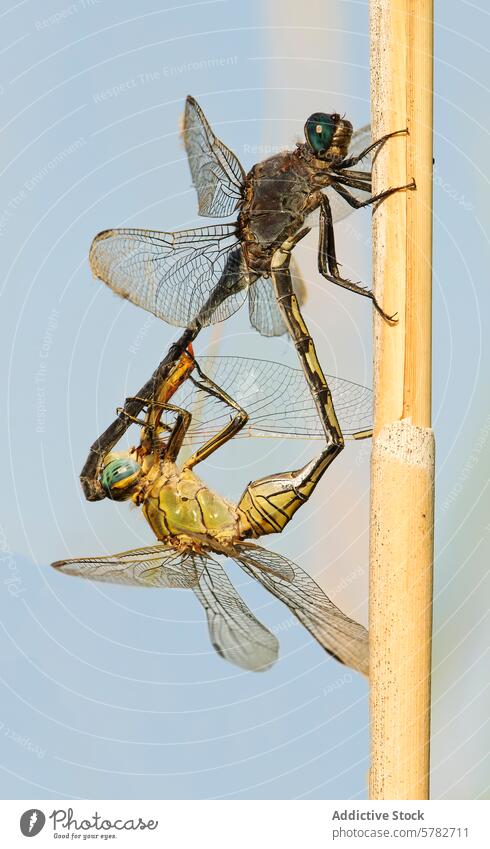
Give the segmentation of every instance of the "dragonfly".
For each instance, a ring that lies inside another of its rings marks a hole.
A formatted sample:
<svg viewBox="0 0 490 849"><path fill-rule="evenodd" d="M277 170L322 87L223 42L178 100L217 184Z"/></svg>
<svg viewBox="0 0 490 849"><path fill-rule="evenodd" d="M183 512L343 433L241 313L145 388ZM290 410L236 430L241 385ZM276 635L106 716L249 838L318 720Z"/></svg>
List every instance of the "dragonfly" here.
<svg viewBox="0 0 490 849"><path fill-rule="evenodd" d="M239 213L236 222L172 232L128 228L104 230L93 239L89 256L92 272L116 292L171 324L182 327L204 326L225 320L249 298L250 323L264 336L282 335L286 329L271 286L271 261L274 251L302 228L308 216L316 210L320 213L319 271L327 280L371 299L381 315L386 316L372 292L363 285L342 278L336 256L333 224L352 211L375 203L402 189L414 187L413 183L371 195L371 171L353 170L354 166L374 153L391 137L404 134L407 130L395 131L371 143L369 125L353 133L352 124L338 114L314 113L305 122L305 142L297 144L294 150L283 151L257 164L246 174L238 159L214 133L197 101L189 95L186 101L183 128L183 136L193 183L197 192L199 216L225 218Z"/></svg>
<svg viewBox="0 0 490 849"><path fill-rule="evenodd" d="M172 366L153 399L142 398L145 414L141 419L121 409L127 427L135 423L141 428L139 446L115 453L109 441L100 480L107 496L117 501L132 500L142 511L158 541L156 545L103 557L82 557L52 563L56 571L93 580L145 587L179 588L192 590L206 612L211 642L220 656L244 669L254 671L269 669L278 657L279 644L274 634L258 621L237 592L217 558L230 558L287 606L329 654L365 675L368 670L368 640L365 628L345 615L302 568L282 555L263 548L253 541L267 535L281 532L312 493L332 460L328 447L299 470L274 474L249 482L236 505L214 492L194 472L194 468L221 446L248 428L259 435L287 434L290 419L299 436L323 437L310 394L298 398L295 391L305 387L301 372L280 364L236 358L208 358L206 362L214 376L223 380L231 391L241 387L251 414L203 371L189 349ZM336 386L347 432L356 435L370 416L370 392L359 386L339 379ZM200 445L188 459L179 463L179 455L185 443ZM282 392L271 399L268 388L277 379L282 382ZM242 377L253 374L252 381L244 389ZM194 423L192 410L199 410L199 418ZM297 420L302 411L307 415L303 422Z"/></svg>
<svg viewBox="0 0 490 849"><path fill-rule="evenodd" d="M168 322L187 329L186 343L195 339L201 328L229 318L248 298L251 324L264 335L273 337L287 330L294 344L333 454L338 454L344 448L327 383L316 354L314 343L303 317L294 284L290 253L310 228L304 224L312 213L319 209L320 234L318 256L319 272L328 280L348 290L370 297L379 313L389 321L395 318L386 314L369 288L342 277L336 255L331 197L339 198L345 209L357 209L376 203L403 189L414 188L414 183L372 194L371 171L355 170L360 161L376 153L389 138L408 132L402 129L369 143L366 127L354 135L352 124L337 113L314 112L305 122L305 141L297 144L294 150L283 151L259 163L246 174L237 158L212 130L198 102L192 96L187 97L182 131L193 183L197 192L199 215L224 218L237 214L237 221L175 232L125 228L102 231L94 239L89 253L92 272L118 294Z"/></svg>

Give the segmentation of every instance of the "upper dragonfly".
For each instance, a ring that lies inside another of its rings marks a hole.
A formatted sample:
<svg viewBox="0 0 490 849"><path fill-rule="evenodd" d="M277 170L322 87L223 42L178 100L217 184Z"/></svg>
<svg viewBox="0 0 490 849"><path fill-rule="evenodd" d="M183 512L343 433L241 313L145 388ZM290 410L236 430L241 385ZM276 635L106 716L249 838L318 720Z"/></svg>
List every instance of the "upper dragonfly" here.
<svg viewBox="0 0 490 849"><path fill-rule="evenodd" d="M314 113L305 121L305 142L297 144L294 150L283 151L257 164L246 174L237 158L213 132L202 110L193 97L188 96L184 115L183 136L193 181L198 197L199 214L208 217L227 217L239 212L237 221L175 232L166 232L138 229L114 229L101 232L93 241L90 252L92 272L117 293L174 325L194 329L225 320L243 304L248 294L250 322L262 335L270 336L280 335L286 330L271 281L271 262L275 251L300 231L310 213L320 209L319 271L327 279L345 288L371 298L378 311L388 319L370 290L341 276L336 257L333 223L351 211L383 199L399 189L392 188L373 196L371 192L371 171L352 170L358 163L380 147L388 138L406 131L392 133L371 144L368 126L353 133L352 124L338 114Z"/></svg>

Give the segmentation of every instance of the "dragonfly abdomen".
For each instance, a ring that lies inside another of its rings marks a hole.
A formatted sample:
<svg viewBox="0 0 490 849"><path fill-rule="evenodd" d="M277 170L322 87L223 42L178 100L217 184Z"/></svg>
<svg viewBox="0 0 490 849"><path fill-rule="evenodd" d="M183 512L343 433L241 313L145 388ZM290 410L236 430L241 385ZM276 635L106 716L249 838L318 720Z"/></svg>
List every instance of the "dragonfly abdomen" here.
<svg viewBox="0 0 490 849"><path fill-rule="evenodd" d="M251 482L247 487L238 504L240 539L249 537L257 538L263 535L281 532L297 511L309 498L332 459L332 449L328 448L317 458L298 471L277 474Z"/></svg>

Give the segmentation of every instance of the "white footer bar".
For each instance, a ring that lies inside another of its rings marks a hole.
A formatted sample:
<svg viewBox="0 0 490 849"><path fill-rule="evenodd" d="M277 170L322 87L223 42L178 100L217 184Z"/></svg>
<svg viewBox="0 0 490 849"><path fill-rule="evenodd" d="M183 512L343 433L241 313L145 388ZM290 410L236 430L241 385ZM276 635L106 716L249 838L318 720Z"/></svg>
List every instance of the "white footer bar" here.
<svg viewBox="0 0 490 849"><path fill-rule="evenodd" d="M375 802L327 801L217 801L107 800L83 801L44 800L34 801L0 801L0 844L8 848L28 845L37 848L71 844L144 848L158 845L178 849L261 849L267 847L285 849L300 849L304 847L387 847L434 846L479 848L490 845L490 803L485 801Z"/></svg>

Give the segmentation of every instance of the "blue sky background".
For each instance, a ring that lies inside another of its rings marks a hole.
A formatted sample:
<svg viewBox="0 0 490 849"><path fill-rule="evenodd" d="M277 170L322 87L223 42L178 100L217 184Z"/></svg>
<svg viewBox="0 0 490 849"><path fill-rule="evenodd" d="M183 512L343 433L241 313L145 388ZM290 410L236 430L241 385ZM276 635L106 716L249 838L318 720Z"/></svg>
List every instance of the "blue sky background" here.
<svg viewBox="0 0 490 849"><path fill-rule="evenodd" d="M249 675L222 662L211 649L200 608L187 592L148 592L86 583L53 573L48 563L65 556L109 553L152 543L151 534L139 512L126 505L85 503L77 479L91 441L111 422L117 406L144 383L175 335L171 328L121 300L91 278L86 257L90 241L99 230L122 225L175 229L200 223L178 127L186 94L197 96L218 135L236 152L245 167L300 138L305 118L314 110L346 112L356 127L369 121L368 2L201 2L165 7L153 0L132 3L89 0L1 4L0 96L2 132L0 160L0 235L3 332L0 336L0 365L5 402L0 424L4 474L0 535L3 576L0 585L0 794L6 798L364 798L368 763L366 682L328 658L281 606L232 567L229 572L252 607L281 638L281 659L273 671ZM437 3L435 124L434 415L438 449L438 493L436 543L432 794L438 798L488 797L488 565L490 554L488 471L490 421L487 317L489 313L488 260L488 12L471 2ZM346 449L285 535L267 542L308 569L343 609L366 622L369 445L363 443ZM368 303L317 279L314 230L297 253L310 293L305 311L327 371L370 385L371 317ZM296 466L317 451L319 445L252 441L226 447L201 468L204 479L228 497L237 498L250 478ZM196 352L252 355L297 364L286 340L264 340L250 330L244 310L224 325L201 334ZM369 281L369 212L359 212L338 227L338 253L348 274Z"/></svg>

